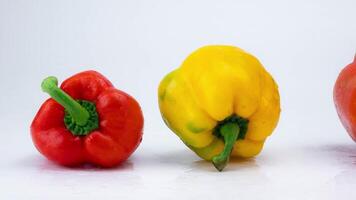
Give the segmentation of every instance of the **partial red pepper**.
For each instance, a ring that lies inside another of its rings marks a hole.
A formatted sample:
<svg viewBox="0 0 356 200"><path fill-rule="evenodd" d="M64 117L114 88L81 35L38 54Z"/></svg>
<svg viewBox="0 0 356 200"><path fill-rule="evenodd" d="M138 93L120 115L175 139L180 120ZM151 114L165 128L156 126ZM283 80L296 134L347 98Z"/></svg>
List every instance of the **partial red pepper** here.
<svg viewBox="0 0 356 200"><path fill-rule="evenodd" d="M52 97L43 103L40 109L34 119L31 126L31 133L33 141L36 147L45 157L62 165L73 166L88 163L103 167L112 167L117 165L128 158L133 153L140 143L142 139L143 123L143 117L140 106L135 99L122 91L114 88L110 81L96 71L86 71L75 75L64 81L58 89L56 77L48 77L42 83L42 90L47 93Z"/></svg>
<svg viewBox="0 0 356 200"><path fill-rule="evenodd" d="M354 60L354 61L343 69L340 73L335 84L334 89L334 101L336 108L337 112L342 123L345 128L354 141L356 142L356 54Z"/></svg>

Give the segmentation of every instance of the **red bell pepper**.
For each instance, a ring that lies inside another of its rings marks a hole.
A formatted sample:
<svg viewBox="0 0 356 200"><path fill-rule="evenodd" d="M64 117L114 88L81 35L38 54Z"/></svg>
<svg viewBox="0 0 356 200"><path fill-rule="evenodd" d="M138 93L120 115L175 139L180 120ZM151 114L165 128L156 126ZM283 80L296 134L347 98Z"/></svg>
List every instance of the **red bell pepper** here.
<svg viewBox="0 0 356 200"><path fill-rule="evenodd" d="M336 108L337 112L342 123L351 137L356 143L356 54L354 60L354 61L343 69L340 73L335 84L334 89L334 101Z"/></svg>
<svg viewBox="0 0 356 200"><path fill-rule="evenodd" d="M127 159L135 150L142 140L143 120L143 116L139 105L134 98L123 92L114 88L110 81L96 71L86 71L75 75L64 81L59 89L57 85L57 79L54 77L48 77L43 81L41 86L43 91L47 93L52 97L43 103L31 125L31 131L32 139L39 152L49 159L63 165L72 166L88 163L103 167L112 167Z"/></svg>

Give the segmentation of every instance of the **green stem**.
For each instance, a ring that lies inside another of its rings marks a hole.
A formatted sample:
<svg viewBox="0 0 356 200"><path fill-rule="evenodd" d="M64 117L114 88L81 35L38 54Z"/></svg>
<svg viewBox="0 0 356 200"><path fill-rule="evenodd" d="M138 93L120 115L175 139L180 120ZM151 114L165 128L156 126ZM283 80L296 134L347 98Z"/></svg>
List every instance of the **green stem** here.
<svg viewBox="0 0 356 200"><path fill-rule="evenodd" d="M82 125L82 126L86 124L90 116L88 111L71 97L61 89L58 86L58 81L56 77L50 76L43 80L42 84L41 85L42 90L47 93L57 102L65 108L67 112L71 115L73 119L78 125Z"/></svg>
<svg viewBox="0 0 356 200"><path fill-rule="evenodd" d="M236 140L237 139L240 132L240 128L239 128L238 124L229 122L223 125L220 129L220 133L223 137L225 145L223 151L218 155L214 157L213 157L212 161L217 170L221 171L224 169L228 162L234 145Z"/></svg>

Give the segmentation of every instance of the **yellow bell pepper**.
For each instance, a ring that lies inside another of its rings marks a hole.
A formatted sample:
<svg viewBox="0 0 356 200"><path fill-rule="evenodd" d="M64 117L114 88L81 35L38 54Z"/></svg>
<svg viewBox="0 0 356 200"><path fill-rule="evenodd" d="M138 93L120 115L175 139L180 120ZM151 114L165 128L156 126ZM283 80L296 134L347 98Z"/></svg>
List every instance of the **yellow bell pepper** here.
<svg viewBox="0 0 356 200"><path fill-rule="evenodd" d="M212 161L215 167L220 171L226 166L231 156L248 158L256 155L260 152L266 139L272 132L278 123L280 112L280 99L277 85L271 76L255 57L239 48L231 46L205 46L192 53L179 68L170 73L161 81L158 91L159 106L164 121L171 130L176 133L185 144L199 156L205 160Z"/></svg>

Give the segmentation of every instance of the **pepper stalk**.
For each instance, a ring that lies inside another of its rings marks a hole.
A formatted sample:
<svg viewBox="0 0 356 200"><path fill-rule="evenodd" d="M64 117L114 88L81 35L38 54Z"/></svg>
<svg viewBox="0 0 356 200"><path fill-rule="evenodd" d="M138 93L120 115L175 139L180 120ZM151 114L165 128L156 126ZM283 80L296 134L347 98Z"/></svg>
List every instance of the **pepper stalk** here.
<svg viewBox="0 0 356 200"><path fill-rule="evenodd" d="M42 90L50 95L54 100L65 108L66 114L64 118L64 122L67 128L71 131L73 135L78 136L84 136L88 134L92 131L98 128L98 115L96 111L96 107L94 103L88 101L82 100L75 100L64 91L58 87L58 81L56 77L50 76L43 80L41 86Z"/></svg>
<svg viewBox="0 0 356 200"><path fill-rule="evenodd" d="M230 122L221 126L219 131L221 135L223 138L225 145L223 151L218 155L212 158L212 162L217 170L222 171L226 166L229 161L230 155L233 149L234 144L238 137L240 132L240 128L237 123Z"/></svg>

